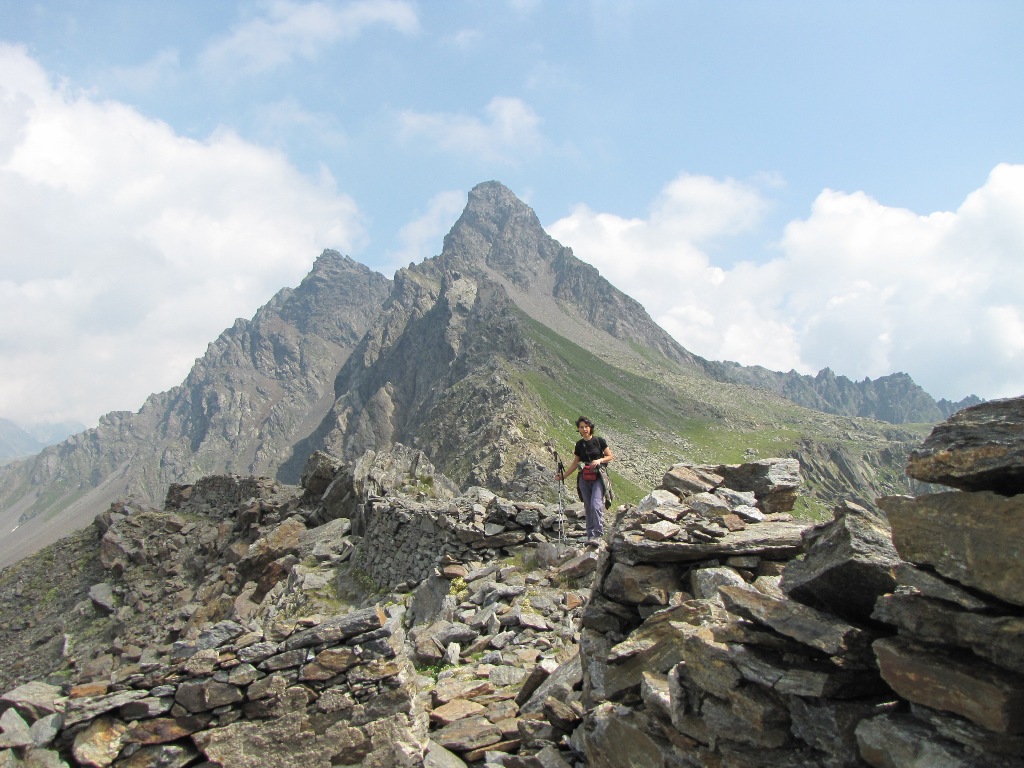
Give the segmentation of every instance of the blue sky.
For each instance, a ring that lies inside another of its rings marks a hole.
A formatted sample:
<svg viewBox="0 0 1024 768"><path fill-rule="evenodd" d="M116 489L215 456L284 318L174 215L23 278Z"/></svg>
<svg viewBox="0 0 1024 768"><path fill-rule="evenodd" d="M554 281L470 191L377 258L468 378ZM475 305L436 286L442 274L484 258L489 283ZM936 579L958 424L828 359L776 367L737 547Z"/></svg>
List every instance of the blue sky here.
<svg viewBox="0 0 1024 768"><path fill-rule="evenodd" d="M180 2L0 0L0 359L0 415L24 423L73 417L90 424L108 410L136 410L147 394L175 386L217 333L302 277L323 248L335 248L384 273L436 254L476 182L499 179L533 207L549 232L645 306L686 347L706 357L811 373L827 366L854 379L906 370L936 398L1024 394L1024 63L1019 41L1024 5L1010 2L500 2L324 1Z"/></svg>

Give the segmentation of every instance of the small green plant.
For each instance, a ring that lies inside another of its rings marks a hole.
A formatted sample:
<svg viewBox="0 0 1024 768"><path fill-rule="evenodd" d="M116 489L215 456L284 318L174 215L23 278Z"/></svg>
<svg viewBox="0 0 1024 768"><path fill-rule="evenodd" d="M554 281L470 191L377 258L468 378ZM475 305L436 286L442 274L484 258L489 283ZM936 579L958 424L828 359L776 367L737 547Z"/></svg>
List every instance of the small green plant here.
<svg viewBox="0 0 1024 768"><path fill-rule="evenodd" d="M452 668L451 666L439 661L433 664L425 665L413 665L418 673L424 676L429 677L436 683L439 674L446 669Z"/></svg>
<svg viewBox="0 0 1024 768"><path fill-rule="evenodd" d="M373 579L365 570L358 568L352 568L350 572L352 578L360 588L369 594L379 591L379 587Z"/></svg>
<svg viewBox="0 0 1024 768"><path fill-rule="evenodd" d="M509 556L506 561L509 565L514 567L521 571L526 571L535 570L538 566L538 560L536 550L532 548L520 547Z"/></svg>
<svg viewBox="0 0 1024 768"><path fill-rule="evenodd" d="M466 582L463 577L455 577L450 583L449 590L449 594L454 596L458 600L462 600L470 593Z"/></svg>

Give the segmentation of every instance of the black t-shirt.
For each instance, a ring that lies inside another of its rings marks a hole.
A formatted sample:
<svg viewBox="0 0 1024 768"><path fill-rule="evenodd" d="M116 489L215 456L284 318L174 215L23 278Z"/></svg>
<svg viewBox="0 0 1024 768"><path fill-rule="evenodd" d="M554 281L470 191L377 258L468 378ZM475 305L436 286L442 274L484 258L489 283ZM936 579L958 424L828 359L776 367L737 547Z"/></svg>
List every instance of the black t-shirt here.
<svg viewBox="0 0 1024 768"><path fill-rule="evenodd" d="M604 438L600 436L595 436L587 440L581 439L576 442L574 453L580 459L581 463L587 464L603 457L608 445Z"/></svg>

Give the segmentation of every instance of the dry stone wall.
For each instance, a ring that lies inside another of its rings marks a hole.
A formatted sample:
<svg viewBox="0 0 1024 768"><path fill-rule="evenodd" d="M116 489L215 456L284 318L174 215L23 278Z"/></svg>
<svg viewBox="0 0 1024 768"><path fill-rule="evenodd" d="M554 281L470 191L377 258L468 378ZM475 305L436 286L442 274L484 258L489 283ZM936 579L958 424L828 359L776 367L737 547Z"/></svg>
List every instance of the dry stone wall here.
<svg viewBox="0 0 1024 768"><path fill-rule="evenodd" d="M232 621L218 622L192 642L175 645L172 664L154 665L117 685L95 682L64 688L40 682L24 684L0 697L4 727L0 747L25 751L25 763L8 751L3 765L64 765L63 756L71 756L77 765L186 766L205 756L209 764L239 768L301 764L305 766L359 765L386 767L419 765L427 724L416 699L415 674L405 653L399 613L389 616L376 607L299 627L287 636L270 641Z"/></svg>
<svg viewBox="0 0 1024 768"><path fill-rule="evenodd" d="M445 504L417 502L396 497L371 497L358 510L352 520L353 534L360 536L353 559L354 564L365 571L376 584L391 589L424 581L445 559L463 562L495 559L524 544L534 545L567 537L579 538L584 532L579 510L574 507L560 511L557 506L530 502L511 502L479 487Z"/></svg>

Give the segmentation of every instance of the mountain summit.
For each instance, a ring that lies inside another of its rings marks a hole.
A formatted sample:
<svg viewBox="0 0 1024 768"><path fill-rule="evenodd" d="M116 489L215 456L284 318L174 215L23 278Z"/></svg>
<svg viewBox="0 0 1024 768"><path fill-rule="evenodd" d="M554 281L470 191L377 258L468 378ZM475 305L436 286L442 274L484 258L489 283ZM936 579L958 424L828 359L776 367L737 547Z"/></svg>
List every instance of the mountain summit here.
<svg viewBox="0 0 1024 768"><path fill-rule="evenodd" d="M575 440L574 419L582 413L593 418L620 458L611 467L624 498L656 485L667 468L678 461L736 462L759 456L795 455L805 466L811 504L851 494L868 504L884 493L906 491L901 462L919 436L891 425L801 408L772 389L747 386L744 370L706 361L686 350L654 322L644 309L544 231L535 213L502 184L493 181L474 186L439 255L398 271L392 281L334 251L324 251L299 287L281 290L250 320L239 320L214 341L180 386L149 397L138 412L107 413L96 427L0 471L0 525L18 529L0 541L0 566L87 524L115 499L129 495L141 502L160 504L170 483L191 482L213 473L261 474L295 485L310 454L318 448L347 461L399 443L422 450L440 471L464 487L478 485L526 499L553 495L551 445L567 456Z"/></svg>
<svg viewBox="0 0 1024 768"><path fill-rule="evenodd" d="M113 500L127 495L148 503L161 503L171 482L192 482L210 473L273 474L289 456L293 445L311 430L333 403L332 384L338 369L369 326L390 290L391 281L349 258L328 250L323 253L297 288L281 290L249 320L238 320L217 338L179 386L149 397L137 413L117 411L104 415L96 427L43 450L38 456L0 468L0 522L6 534L0 544L0 566L87 524Z"/></svg>

